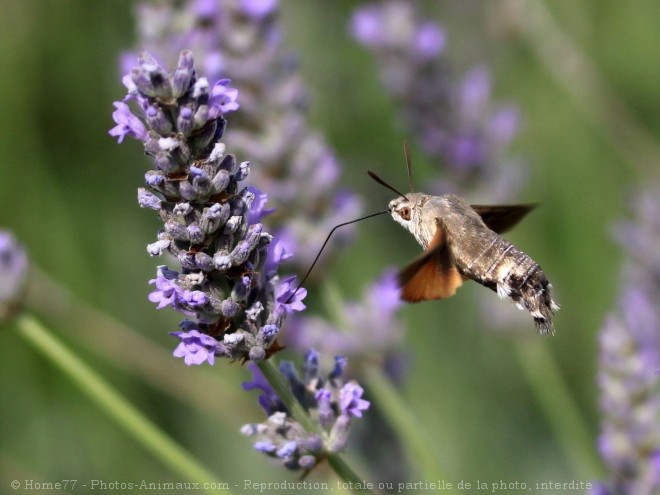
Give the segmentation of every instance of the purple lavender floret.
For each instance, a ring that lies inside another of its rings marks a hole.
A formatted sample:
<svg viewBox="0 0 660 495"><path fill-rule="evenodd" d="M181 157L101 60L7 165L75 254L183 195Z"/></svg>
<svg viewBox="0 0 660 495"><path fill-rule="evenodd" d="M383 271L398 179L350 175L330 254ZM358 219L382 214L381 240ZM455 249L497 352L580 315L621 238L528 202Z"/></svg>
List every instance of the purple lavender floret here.
<svg viewBox="0 0 660 495"><path fill-rule="evenodd" d="M18 243L13 234L0 228L0 323L10 319L19 310L25 285L29 265L27 255L22 245Z"/></svg>
<svg viewBox="0 0 660 495"><path fill-rule="evenodd" d="M118 143L122 143L124 138L128 135L134 138L142 141L146 141L148 137L147 129L140 119L132 113L128 105L123 102L115 102L114 105L117 108L113 114L113 118L117 124L116 126L109 131L110 135L118 138Z"/></svg>
<svg viewBox="0 0 660 495"><path fill-rule="evenodd" d="M196 330L191 330L188 332L172 332L171 334L182 340L173 353L174 357L183 357L186 365L198 365L206 361L213 366L215 359L215 354L218 350L219 344L217 340Z"/></svg>
<svg viewBox="0 0 660 495"><path fill-rule="evenodd" d="M297 290L295 282L295 277L291 276L283 280L277 287L275 297L277 302L275 312L279 315L283 316L296 312L303 311L306 307L302 301L306 296L307 292L306 289Z"/></svg>
<svg viewBox="0 0 660 495"><path fill-rule="evenodd" d="M319 354L313 350L309 350L306 355L302 379L298 374L294 365L288 362L281 362L280 372L286 377L295 396L312 419L318 424L320 435L308 432L298 423L291 416L256 366L251 366L254 381L242 384L245 390L256 389L262 391L259 401L268 416L264 423L244 425L241 431L248 436L258 435L259 439L253 446L256 450L274 458L279 458L285 467L294 470L309 470L325 458L327 454L344 450L346 446L353 417L362 417L362 413L370 407L369 401L362 399L363 389L354 381L344 382L338 369L344 370L346 358L336 357L336 363L343 363L325 376L319 375Z"/></svg>
<svg viewBox="0 0 660 495"><path fill-rule="evenodd" d="M259 221L269 213L266 194L255 188L239 186L249 175L249 162L238 163L233 155L225 153L225 145L220 141L226 128L225 114L238 109L237 92L225 78L212 85L204 78L197 77L191 51L183 50L177 68L171 73L166 72L152 56L144 52L138 56L138 66L122 79L129 92L122 102L116 102L114 116L117 126L109 132L120 141L129 136L143 142L146 154L153 159L154 169L145 174L145 186L138 190L139 206L158 211L163 224L155 242L148 245L147 250L152 257L168 252L179 261L177 270L160 265L149 298L160 309L169 307L189 317L181 324L183 331L172 333L182 341L173 353L189 364L214 363L215 355L244 360L261 360L280 349L277 339L284 318L293 312L303 310L306 291L302 289L289 301L282 298L293 294L294 278L279 279L275 254L268 251L272 237Z"/></svg>
<svg viewBox="0 0 660 495"><path fill-rule="evenodd" d="M364 390L356 383L348 383L340 390L340 408L343 414L356 416L357 417L362 417L362 411L366 410L369 406L369 402L361 398L364 392Z"/></svg>
<svg viewBox="0 0 660 495"><path fill-rule="evenodd" d="M480 66L469 70L462 79L457 79L452 73L445 51L447 41L442 27L419 12L419 3L396 0L389 0L376 4L368 4L355 10L350 30L356 40L371 51L377 59L385 89L400 106L406 126L415 136L420 146L431 158L444 165L442 181L434 187L436 193L472 189L472 195L482 195L489 200L509 200L516 195L525 177L524 170L518 162L506 156L507 148L520 128L520 115L513 105L494 105L491 101L491 84L489 72Z"/></svg>
<svg viewBox="0 0 660 495"><path fill-rule="evenodd" d="M156 279L149 280L149 284L154 284L156 288L148 297L150 301L157 304L157 309L161 309L168 306L172 306L177 311L180 307L180 302L182 298L183 291L177 283L178 273L168 269L164 264L158 267Z"/></svg>

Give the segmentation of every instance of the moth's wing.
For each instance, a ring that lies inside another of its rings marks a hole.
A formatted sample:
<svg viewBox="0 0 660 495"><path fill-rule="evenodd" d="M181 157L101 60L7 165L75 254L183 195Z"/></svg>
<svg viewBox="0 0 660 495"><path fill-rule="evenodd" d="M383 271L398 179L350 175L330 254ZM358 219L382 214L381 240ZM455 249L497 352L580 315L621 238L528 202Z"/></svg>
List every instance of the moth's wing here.
<svg viewBox="0 0 660 495"><path fill-rule="evenodd" d="M463 278L458 271L450 247L450 236L442 220L436 218L437 230L428 248L423 254L408 265L399 273L399 283L402 290L401 298L408 302L417 302L426 300L447 298L454 295L458 287L462 284Z"/></svg>
<svg viewBox="0 0 660 495"><path fill-rule="evenodd" d="M531 211L538 205L536 204L519 204L517 205L471 205L471 208L480 215L486 226L495 232L500 234L509 230L515 226L519 222Z"/></svg>

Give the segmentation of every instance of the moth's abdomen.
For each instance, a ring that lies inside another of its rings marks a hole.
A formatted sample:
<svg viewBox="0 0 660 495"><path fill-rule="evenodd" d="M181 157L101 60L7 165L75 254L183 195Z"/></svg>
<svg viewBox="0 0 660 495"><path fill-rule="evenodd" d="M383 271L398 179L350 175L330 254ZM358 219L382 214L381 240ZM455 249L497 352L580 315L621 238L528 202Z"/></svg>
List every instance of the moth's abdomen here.
<svg viewBox="0 0 660 495"><path fill-rule="evenodd" d="M496 291L500 297L510 297L520 309L526 309L532 316L538 330L541 334L554 333L553 322L553 313L560 308L552 299L551 291L552 287L539 265L527 255L508 242L498 236L471 264L464 275Z"/></svg>

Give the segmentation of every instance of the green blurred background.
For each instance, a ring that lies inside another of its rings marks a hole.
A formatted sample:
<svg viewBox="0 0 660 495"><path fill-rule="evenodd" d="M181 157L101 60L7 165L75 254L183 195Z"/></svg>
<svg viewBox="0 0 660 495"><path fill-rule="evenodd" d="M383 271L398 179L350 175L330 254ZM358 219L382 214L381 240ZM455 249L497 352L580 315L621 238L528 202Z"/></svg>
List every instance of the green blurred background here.
<svg viewBox="0 0 660 495"><path fill-rule="evenodd" d="M587 459L581 466L569 458L524 370L531 362L543 386L545 362L534 357L552 355L567 392L577 405L594 451L599 425L596 374L599 327L616 300L622 252L611 240L611 224L627 215L626 200L636 185L656 175L660 121L660 4L654 0L629 2L560 0L546 4L560 34L571 38L598 76L595 81L573 71L572 59L539 58L537 49L555 40L539 40L524 29L529 20L519 15L529 4L478 1L433 3L432 11L448 32L448 51L459 70L481 62L493 69L496 97L520 104L526 124L512 151L526 156L532 173L521 200L544 204L508 237L539 262L552 282L562 309L556 320L557 336L546 338L535 335L531 321L525 333L505 335L485 329L475 305L477 284L468 284L451 300L404 307L411 369L402 393L439 451L449 480L519 481L591 479L603 476L602 467ZM263 420L255 396L240 392L240 383L250 376L244 367L220 361L214 368L188 367L168 356L179 317L171 311L156 312L146 297L158 260L149 258L144 246L153 240L159 223L154 213L137 207L136 192L148 164L137 141L118 146L106 133L112 125L112 102L124 96L117 62L120 51L135 46L131 1L91 2L84 0L4 0L0 12L0 227L11 229L26 245L33 263L71 293L46 290L31 294L29 303L51 328L152 420L225 481L236 483L297 478L259 455L237 431L243 423ZM5 492L11 479L78 479L176 481L180 478L143 450L10 327L4 328L0 357L2 416L0 423L0 492ZM301 55L301 68L313 96L311 125L325 132L344 164L343 183L364 196L367 211L381 210L392 195L365 176L370 168L404 188L405 170L401 148L406 134L388 97L382 92L373 58L348 37L347 21L356 2L288 0L282 6L287 46ZM388 266L404 265L420 250L412 238L386 217L361 223L357 242L336 257L332 278L346 296L354 298ZM144 335L154 352L145 353L89 311L73 311L79 300ZM413 148L417 189L439 168ZM553 385L549 383L545 400L553 401ZM561 78L578 76L579 85ZM311 305L320 296L310 291ZM323 479L322 469L310 479Z"/></svg>

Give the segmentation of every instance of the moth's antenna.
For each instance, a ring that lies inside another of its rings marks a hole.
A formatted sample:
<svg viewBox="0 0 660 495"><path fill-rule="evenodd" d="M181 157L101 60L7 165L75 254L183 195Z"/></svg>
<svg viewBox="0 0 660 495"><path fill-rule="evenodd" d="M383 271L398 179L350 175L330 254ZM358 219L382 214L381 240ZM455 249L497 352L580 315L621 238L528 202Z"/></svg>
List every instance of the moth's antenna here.
<svg viewBox="0 0 660 495"><path fill-rule="evenodd" d="M405 195L387 183L376 174L372 171L368 171L368 175L374 180L380 184L394 192L399 195L405 199L408 199Z"/></svg>
<svg viewBox="0 0 660 495"><path fill-rule="evenodd" d="M409 184L410 192L414 192L412 177L412 163L409 146L407 141L404 141L404 152L407 168L408 180Z"/></svg>
<svg viewBox="0 0 660 495"><path fill-rule="evenodd" d="M329 241L331 236L338 228L355 223L359 221L367 219L384 214L390 212L390 210L385 210L367 215L350 221L338 224L331 230L320 249L307 272L302 279L298 286L290 297L286 301L287 305L293 298L297 293L307 279L318 260L322 252L326 246Z"/></svg>

